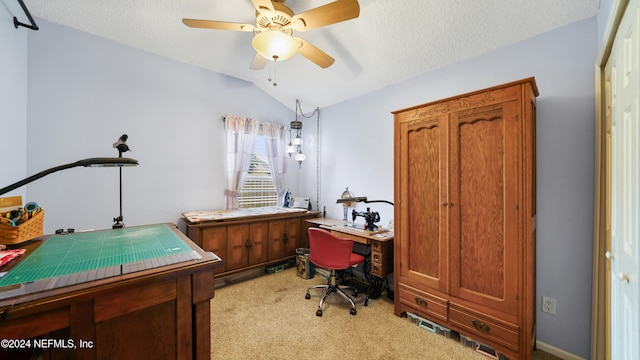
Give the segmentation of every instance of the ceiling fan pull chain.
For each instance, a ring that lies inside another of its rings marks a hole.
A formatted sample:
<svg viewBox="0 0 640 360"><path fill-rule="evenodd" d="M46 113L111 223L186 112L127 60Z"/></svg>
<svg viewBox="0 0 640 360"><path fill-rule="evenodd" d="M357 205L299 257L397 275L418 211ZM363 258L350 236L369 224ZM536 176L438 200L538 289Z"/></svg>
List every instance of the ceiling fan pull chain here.
<svg viewBox="0 0 640 360"><path fill-rule="evenodd" d="M274 69L274 79L273 86L277 86L277 59L274 59L273 67Z"/></svg>

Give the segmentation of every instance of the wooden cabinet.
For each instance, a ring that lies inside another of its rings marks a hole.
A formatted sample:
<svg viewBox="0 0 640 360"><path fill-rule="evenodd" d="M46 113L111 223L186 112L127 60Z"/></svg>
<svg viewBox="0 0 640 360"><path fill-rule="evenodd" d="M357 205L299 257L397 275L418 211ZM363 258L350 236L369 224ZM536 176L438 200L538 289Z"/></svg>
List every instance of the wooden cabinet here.
<svg viewBox="0 0 640 360"><path fill-rule="evenodd" d="M302 220L316 217L319 213L303 211L291 213L267 214L255 216L236 218L231 217L222 221L210 221L193 224L187 223L187 236L205 250L213 252L223 260L223 266L217 269L216 275L224 275L252 268L281 262L295 258L297 247L308 247L308 237Z"/></svg>
<svg viewBox="0 0 640 360"><path fill-rule="evenodd" d="M535 99L538 94L534 79L530 78L394 112L395 130L395 266L395 315L411 312L451 328L477 341L493 347L508 358L529 359L535 337Z"/></svg>

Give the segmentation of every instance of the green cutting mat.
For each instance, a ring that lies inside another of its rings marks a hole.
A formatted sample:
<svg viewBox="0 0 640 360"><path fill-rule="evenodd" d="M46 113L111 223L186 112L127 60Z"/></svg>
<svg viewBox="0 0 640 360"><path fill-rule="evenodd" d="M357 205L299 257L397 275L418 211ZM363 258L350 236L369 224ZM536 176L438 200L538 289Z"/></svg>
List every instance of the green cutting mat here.
<svg viewBox="0 0 640 360"><path fill-rule="evenodd" d="M145 226L58 235L53 235L9 272L0 279L0 287L58 277L48 288L64 286L166 265L201 257L166 224Z"/></svg>

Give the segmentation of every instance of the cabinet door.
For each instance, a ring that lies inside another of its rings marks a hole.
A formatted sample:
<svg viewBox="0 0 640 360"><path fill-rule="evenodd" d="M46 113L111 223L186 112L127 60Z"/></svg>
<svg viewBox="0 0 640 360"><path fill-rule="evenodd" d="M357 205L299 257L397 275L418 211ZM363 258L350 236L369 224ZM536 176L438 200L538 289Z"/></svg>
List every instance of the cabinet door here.
<svg viewBox="0 0 640 360"><path fill-rule="evenodd" d="M202 246L203 250L210 251L220 257L223 261L223 265L215 270L216 273L221 273L226 271L227 247L227 226L219 226L217 227L212 227L206 228L202 230Z"/></svg>
<svg viewBox="0 0 640 360"><path fill-rule="evenodd" d="M269 260L276 260L284 257L285 252L285 248L284 244L283 237L285 233L285 220L274 220L269 222Z"/></svg>
<svg viewBox="0 0 640 360"><path fill-rule="evenodd" d="M522 190L518 185L518 158L519 126L518 115L520 107L519 101L515 100L494 105L479 107L452 113L450 121L449 186L449 195L451 263L451 295L482 304L517 316L519 276L519 241L521 237L518 231L518 192Z"/></svg>
<svg viewBox="0 0 640 360"><path fill-rule="evenodd" d="M284 247L284 257L292 256L296 255L296 248L298 248L300 243L300 219L290 219L286 221L285 230L285 234L283 235Z"/></svg>
<svg viewBox="0 0 640 360"><path fill-rule="evenodd" d="M268 222L257 222L249 224L249 234L250 243L249 254L249 265L251 265L266 262L268 258Z"/></svg>
<svg viewBox="0 0 640 360"><path fill-rule="evenodd" d="M227 226L227 244L228 248L227 249L226 270L229 271L248 266L249 262L249 248L250 244L249 229L249 224L240 224L236 225L231 225Z"/></svg>
<svg viewBox="0 0 640 360"><path fill-rule="evenodd" d="M399 274L401 281L422 289L429 288L437 289L444 292L448 291L448 257L446 211L447 198L446 173L447 119L446 113L403 122L399 124L399 130L396 136L397 151L396 172L396 186L399 191L400 204L396 203L396 219L400 220L394 241L398 255Z"/></svg>

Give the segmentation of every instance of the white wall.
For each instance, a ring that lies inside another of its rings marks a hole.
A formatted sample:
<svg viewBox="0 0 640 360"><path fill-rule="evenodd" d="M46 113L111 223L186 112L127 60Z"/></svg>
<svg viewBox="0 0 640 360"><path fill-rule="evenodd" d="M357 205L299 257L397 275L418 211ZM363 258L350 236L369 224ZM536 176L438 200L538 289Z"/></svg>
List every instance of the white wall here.
<svg viewBox="0 0 640 360"><path fill-rule="evenodd" d="M17 2L2 1L0 5L0 73L0 107L2 111L0 118L0 141L3 151L3 155L0 161L0 189L26 177L26 157L27 137L26 125L27 111L27 34L30 30L23 27L15 28L13 24L13 16L18 16L21 21L24 16L20 7ZM20 195L26 198L25 188L21 188L0 196L1 197L16 195Z"/></svg>
<svg viewBox="0 0 640 360"><path fill-rule="evenodd" d="M132 151L123 155L139 160L140 166L122 169L124 223L128 226L164 222L178 222L182 211L221 209L225 207L224 141L222 116L227 113L287 124L294 117L292 109L286 108L250 83L161 57L86 33L38 19L40 30L29 34L28 130L27 172L31 174L57 165L91 157L117 156L119 152L111 146L123 133L129 136L127 143ZM50 175L27 186L30 201L35 201L45 209L45 232L50 233L59 228L91 229L110 228L119 212L119 174L117 168L75 168ZM289 179L295 192L298 167L291 159Z"/></svg>
<svg viewBox="0 0 640 360"><path fill-rule="evenodd" d="M557 299L557 315L552 316L537 310L537 338L541 342L585 358L589 358L591 314L591 273L593 225L594 167L594 81L593 71L596 54L597 21L591 18L441 69L357 98L351 99L322 110L320 143L321 149L321 206L326 205L328 216L342 218L342 207L334 203L346 186L357 196L367 196L371 199L393 200L393 120L392 111L515 80L535 76L540 93L538 100L537 137L538 224L537 237L537 286L538 302L543 295ZM393 208L385 204L358 204L356 209L363 212L367 206L380 213L385 226L393 216ZM314 170L305 167L302 173Z"/></svg>

